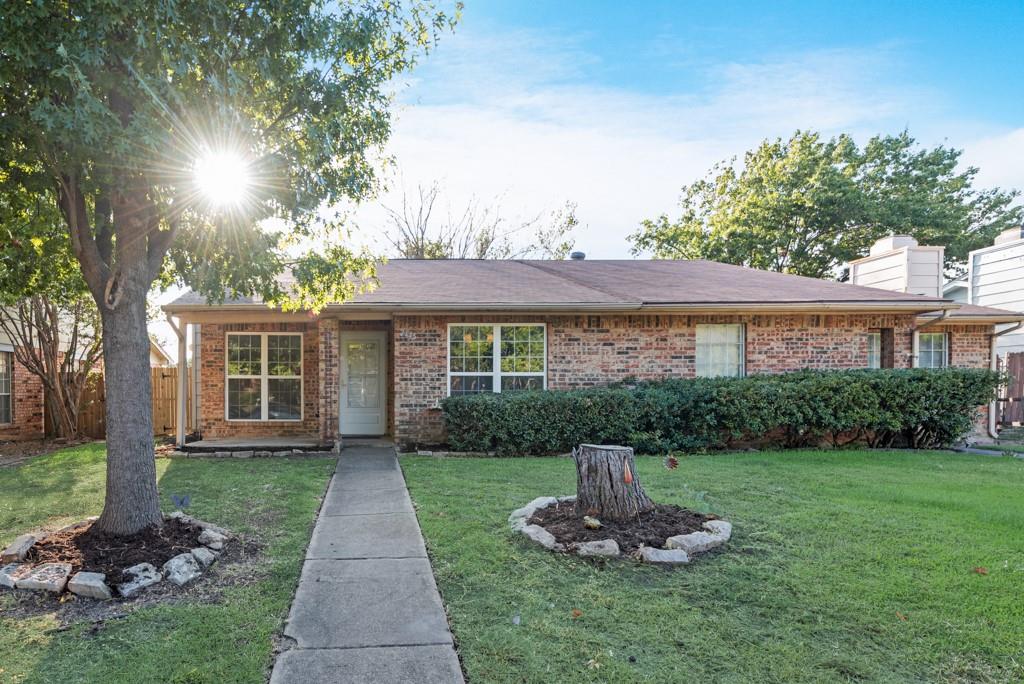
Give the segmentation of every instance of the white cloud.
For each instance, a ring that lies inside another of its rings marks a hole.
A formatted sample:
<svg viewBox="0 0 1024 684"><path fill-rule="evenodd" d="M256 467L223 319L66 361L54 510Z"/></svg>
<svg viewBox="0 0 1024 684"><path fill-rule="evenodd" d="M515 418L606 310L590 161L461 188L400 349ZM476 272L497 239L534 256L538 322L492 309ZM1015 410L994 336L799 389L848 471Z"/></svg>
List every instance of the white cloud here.
<svg viewBox="0 0 1024 684"><path fill-rule="evenodd" d="M598 258L629 257L627 237L643 218L674 212L681 186L703 175L715 162L740 154L767 137L787 136L800 127L831 133L848 132L858 136L897 131L913 123L907 117L934 114L941 98L925 89L894 82L891 72L899 51L890 46L808 52L757 63L726 63L702 71L704 86L697 91L656 93L588 84L582 72L599 61L568 38L519 32L496 36L465 32L444 44L402 96L389 153L395 157L399 171L380 201L394 206L399 201L398 189L441 180L449 199L457 206L471 198L503 197L502 206L510 219L531 217L571 200L578 203L578 216L585 227L577 237L577 247ZM358 211L359 236L380 251L381 210L371 204Z"/></svg>
<svg viewBox="0 0 1024 684"><path fill-rule="evenodd" d="M975 183L980 187L999 187L1005 189L1024 189L1024 128L1018 128L1001 135L994 135L976 139L965 144L962 160L968 164L980 168Z"/></svg>

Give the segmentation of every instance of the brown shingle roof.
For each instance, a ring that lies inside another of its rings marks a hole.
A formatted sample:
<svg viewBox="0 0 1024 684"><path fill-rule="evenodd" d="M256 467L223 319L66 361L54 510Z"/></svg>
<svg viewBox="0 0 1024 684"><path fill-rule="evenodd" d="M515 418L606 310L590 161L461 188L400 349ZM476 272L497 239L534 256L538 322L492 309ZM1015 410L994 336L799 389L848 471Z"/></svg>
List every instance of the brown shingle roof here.
<svg viewBox="0 0 1024 684"><path fill-rule="evenodd" d="M503 260L391 260L378 268L379 287L340 306L347 308L464 309L501 308L576 308L599 309L680 308L793 305L799 307L818 305L876 309L888 307L923 312L952 306L947 300L760 270L702 260L597 260L573 261ZM200 307L206 300L190 292L168 306L168 311ZM225 302L228 306L259 305L256 299L238 299Z"/></svg>

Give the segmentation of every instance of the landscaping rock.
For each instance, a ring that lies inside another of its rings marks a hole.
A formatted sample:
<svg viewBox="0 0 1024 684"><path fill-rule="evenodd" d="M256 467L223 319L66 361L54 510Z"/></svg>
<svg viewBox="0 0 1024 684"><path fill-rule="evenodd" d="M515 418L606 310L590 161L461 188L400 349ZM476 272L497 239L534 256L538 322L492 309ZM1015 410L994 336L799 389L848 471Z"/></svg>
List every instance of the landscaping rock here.
<svg viewBox="0 0 1024 684"><path fill-rule="evenodd" d="M708 530L713 534L717 535L723 538L723 541L727 541L731 537L732 525L730 522L723 520L711 520L704 523L703 527Z"/></svg>
<svg viewBox="0 0 1024 684"><path fill-rule="evenodd" d="M242 450L240 451L236 451L232 452L232 456L236 458L252 458L254 455L254 451L250 450Z"/></svg>
<svg viewBox="0 0 1024 684"><path fill-rule="evenodd" d="M227 540L226 536L212 529L204 529L198 538L198 542L214 550L219 551L223 549L224 545Z"/></svg>
<svg viewBox="0 0 1024 684"><path fill-rule="evenodd" d="M678 535L668 538L665 545L665 549L680 549L690 554L702 553L721 545L725 542L721 537L707 532L695 532L683 535Z"/></svg>
<svg viewBox="0 0 1024 684"><path fill-rule="evenodd" d="M0 568L0 586L2 586L14 589L18 580L30 572L32 568L31 564L23 563L10 563Z"/></svg>
<svg viewBox="0 0 1024 684"><path fill-rule="evenodd" d="M537 510L557 503L558 499L554 497L538 497L523 507L512 512L508 520L513 531L522 531L526 524L526 522Z"/></svg>
<svg viewBox="0 0 1024 684"><path fill-rule="evenodd" d="M0 553L0 563L5 564L24 560L28 552L35 543L36 539L33 535L27 534L23 534L15 539L11 544Z"/></svg>
<svg viewBox="0 0 1024 684"><path fill-rule="evenodd" d="M199 547L191 549L191 554L203 569L208 568L216 561L217 555L216 553L205 547Z"/></svg>
<svg viewBox="0 0 1024 684"><path fill-rule="evenodd" d="M272 453L269 451L256 451L255 453L255 457L258 458L268 458L272 456Z"/></svg>
<svg viewBox="0 0 1024 684"><path fill-rule="evenodd" d="M560 503L575 502L578 496L575 495L569 495L565 496L561 496L556 499Z"/></svg>
<svg viewBox="0 0 1024 684"><path fill-rule="evenodd" d="M59 593L64 590L73 567L68 563L44 563L34 568L28 573L17 579L16 584L17 589L40 590Z"/></svg>
<svg viewBox="0 0 1024 684"><path fill-rule="evenodd" d="M230 537L230 532L226 529L208 522L197 519L190 516L177 509L166 517L173 519L179 519L184 523L196 526L203 530L210 530L226 537Z"/></svg>
<svg viewBox="0 0 1024 684"><path fill-rule="evenodd" d="M521 529L521 533L528 537L533 541L551 550L562 550L563 546L556 541L553 535L542 527L537 525L526 525Z"/></svg>
<svg viewBox="0 0 1024 684"><path fill-rule="evenodd" d="M111 591L105 581L106 575L102 573L86 572L77 572L70 580L67 585L68 590L73 593L81 596L98 599L111 599L112 595Z"/></svg>
<svg viewBox="0 0 1024 684"><path fill-rule="evenodd" d="M162 570L167 580L180 587L197 578L202 574L202 570L195 556L191 553L182 553L172 558L163 565Z"/></svg>
<svg viewBox="0 0 1024 684"><path fill-rule="evenodd" d="M690 560L688 554L682 550L664 550L651 547L641 547L639 554L641 560L648 563L668 565L688 564Z"/></svg>
<svg viewBox="0 0 1024 684"><path fill-rule="evenodd" d="M131 578L129 581L118 585L117 589L122 596L126 598L130 598L148 587L160 582L162 577L159 571L152 565L148 563L141 563L124 570L123 574Z"/></svg>
<svg viewBox="0 0 1024 684"><path fill-rule="evenodd" d="M600 529L602 524L599 519L589 516L583 516L583 524L585 528L593 530Z"/></svg>
<svg viewBox="0 0 1024 684"><path fill-rule="evenodd" d="M222 451L218 451L211 454L213 457L220 458L227 458L232 456L232 452Z"/></svg>
<svg viewBox="0 0 1024 684"><path fill-rule="evenodd" d="M611 539L597 541L585 542L578 545L575 550L578 555L583 556L606 557L616 557L620 555L620 550L618 544Z"/></svg>

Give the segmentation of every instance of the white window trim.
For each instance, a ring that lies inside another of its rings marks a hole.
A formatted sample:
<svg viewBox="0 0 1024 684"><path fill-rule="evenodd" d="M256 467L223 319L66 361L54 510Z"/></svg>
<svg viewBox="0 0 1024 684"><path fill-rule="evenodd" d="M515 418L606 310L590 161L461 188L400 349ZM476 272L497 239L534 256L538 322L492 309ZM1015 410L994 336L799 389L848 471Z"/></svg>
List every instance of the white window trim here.
<svg viewBox="0 0 1024 684"><path fill-rule="evenodd" d="M542 389L547 390L547 332L546 323L518 322L488 323L484 322L462 322L458 323L448 323L446 333L446 396L451 396L451 377L470 377L488 375L483 372L451 372L451 328L468 326L491 327L494 332L494 361L491 374L492 378L492 393L501 393L501 377L506 376L535 377L542 374ZM500 372L501 326L510 327L540 327L543 331L543 352L544 368L542 373L528 372Z"/></svg>
<svg viewBox="0 0 1024 684"><path fill-rule="evenodd" d="M738 323L705 324L697 324L694 328L694 377L746 377L746 323ZM697 373L697 356L699 352L699 347L697 341L697 328L701 326L739 326L740 331L738 344L739 350L739 372L737 376L702 376Z"/></svg>
<svg viewBox="0 0 1024 684"><path fill-rule="evenodd" d="M232 331L225 333L224 360L225 366L224 401L224 417L227 422L238 423L301 423L304 419L305 396L304 389L304 333L278 332L254 332ZM261 340L261 374L257 376L228 374L228 343L230 336L243 336L259 336ZM269 379L298 379L300 383L300 417L296 419L272 419L268 417L269 405ZM256 419L240 418L233 419L229 417L229 383L231 379L259 380L261 387L261 418ZM300 357L299 364L300 376L287 376L269 375L268 336L287 336L300 338Z"/></svg>
<svg viewBox="0 0 1024 684"><path fill-rule="evenodd" d="M949 332L933 331L916 331L918 337L917 344L917 350L916 367L930 369L942 369L950 366L949 352L950 346ZM927 335L941 335L943 340L942 345L942 364L939 366L924 366L921 364L922 352L922 337Z"/></svg>
<svg viewBox="0 0 1024 684"><path fill-rule="evenodd" d="M867 359L866 368L871 369L882 369L882 350L881 331L872 331L867 333ZM871 340L876 339L878 340L877 357L878 365L871 365Z"/></svg>
<svg viewBox="0 0 1024 684"><path fill-rule="evenodd" d="M5 395L10 397L9 401L10 421L0 421L0 426L9 426L14 424L15 413L14 372L14 366L15 362L14 358L13 347L5 348L8 345L0 345L0 359L5 354L9 354L8 361L8 369L10 372L10 383L9 394Z"/></svg>

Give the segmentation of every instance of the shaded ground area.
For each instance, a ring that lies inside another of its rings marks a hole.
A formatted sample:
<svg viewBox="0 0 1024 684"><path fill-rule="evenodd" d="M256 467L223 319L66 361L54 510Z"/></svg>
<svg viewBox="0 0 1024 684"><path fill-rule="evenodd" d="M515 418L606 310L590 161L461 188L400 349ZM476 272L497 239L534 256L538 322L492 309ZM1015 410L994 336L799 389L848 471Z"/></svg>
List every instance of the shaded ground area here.
<svg viewBox="0 0 1024 684"><path fill-rule="evenodd" d="M155 586L128 602L98 602L69 598L63 602L30 592L0 591L0 682L175 682L188 684L262 682L267 678L275 636L282 628L295 588L316 511L336 461L307 457L294 459L162 459L157 461L162 509L167 513L175 508L170 496L190 496L189 514L224 526L241 537L241 542L227 545L224 555L198 580L184 588ZM104 446L98 443L57 452L17 467L0 470L0 546L28 529L58 529L100 512L104 485Z"/></svg>
<svg viewBox="0 0 1024 684"><path fill-rule="evenodd" d="M575 493L575 471L570 459L439 459L405 456L402 464L466 672L470 682L896 682L983 683L1024 681L1024 619L1019 606L1024 567L1024 461L1006 457L929 452L797 451L685 456L675 471L666 470L658 458L637 458L639 476L652 499L718 515L735 525L725 551L672 571L636 564L595 564L574 556L547 552L507 529L508 512L537 496Z"/></svg>
<svg viewBox="0 0 1024 684"><path fill-rule="evenodd" d="M612 539L618 544L621 553L628 554L643 546L662 548L669 537L703 530L703 523L717 516L698 513L672 504L657 504L653 511L639 514L636 518L625 521L601 520L602 526L598 529L590 529L584 526L583 517L576 514L574 502L564 502L542 509L535 513L527 522L542 526L555 537L558 542L564 544Z"/></svg>

